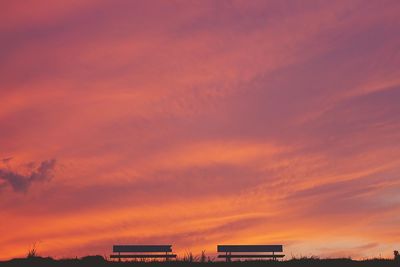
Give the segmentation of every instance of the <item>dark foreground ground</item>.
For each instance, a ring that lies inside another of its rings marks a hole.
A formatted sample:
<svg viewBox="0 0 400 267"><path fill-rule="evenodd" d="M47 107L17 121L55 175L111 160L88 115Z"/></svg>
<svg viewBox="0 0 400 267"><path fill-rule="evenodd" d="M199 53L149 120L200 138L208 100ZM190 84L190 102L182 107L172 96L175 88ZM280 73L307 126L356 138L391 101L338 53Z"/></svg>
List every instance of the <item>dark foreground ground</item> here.
<svg viewBox="0 0 400 267"><path fill-rule="evenodd" d="M393 260L381 259L376 259L359 261L348 259L315 259L311 258L303 259L294 259L282 261L238 261L226 263L227 262L195 262L181 261L159 262L124 262L108 261L99 256L95 257L86 257L82 259L68 259L56 260L49 258L44 258L38 257L32 258L16 259L0 262L0 267L75 267L73 266L80 267L130 267L128 266L137 267L253 267L299 267L303 266L308 267L342 267L371 267L375 266L390 267L400 267L400 263Z"/></svg>

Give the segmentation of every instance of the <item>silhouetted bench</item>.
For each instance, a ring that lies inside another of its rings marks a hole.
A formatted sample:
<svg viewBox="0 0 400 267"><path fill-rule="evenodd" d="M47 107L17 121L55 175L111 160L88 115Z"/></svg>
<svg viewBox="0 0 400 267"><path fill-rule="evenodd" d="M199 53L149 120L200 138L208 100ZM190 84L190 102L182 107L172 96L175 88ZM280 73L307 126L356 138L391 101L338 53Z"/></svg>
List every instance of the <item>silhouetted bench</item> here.
<svg viewBox="0 0 400 267"><path fill-rule="evenodd" d="M225 258L228 263L233 258L272 258L274 261L278 258L282 258L286 255L280 254L274 254L279 252L283 252L283 245L217 245L217 253L226 253L224 254L219 254L217 258ZM240 254L231 254L233 253L242 253ZM271 253L269 254L260 254L262 253Z"/></svg>
<svg viewBox="0 0 400 267"><path fill-rule="evenodd" d="M141 259L148 258L165 258L166 261L171 258L175 258L178 256L175 254L168 254L172 252L172 245L113 245L113 253L119 253L110 255L110 258L118 258L120 262L121 258L137 258ZM124 254L129 253L131 254Z"/></svg>

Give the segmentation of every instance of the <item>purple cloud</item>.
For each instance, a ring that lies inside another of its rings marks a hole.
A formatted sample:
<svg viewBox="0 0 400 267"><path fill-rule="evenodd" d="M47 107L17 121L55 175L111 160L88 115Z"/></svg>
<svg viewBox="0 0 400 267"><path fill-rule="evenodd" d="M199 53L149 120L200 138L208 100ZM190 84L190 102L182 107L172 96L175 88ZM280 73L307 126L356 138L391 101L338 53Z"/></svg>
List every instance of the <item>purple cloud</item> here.
<svg viewBox="0 0 400 267"><path fill-rule="evenodd" d="M39 182L50 181L53 177L53 171L55 167L56 163L56 159L52 159L41 162L38 168L27 175L22 174L6 169L0 169L0 180L2 180L9 184L15 192L25 192L28 190L32 183Z"/></svg>

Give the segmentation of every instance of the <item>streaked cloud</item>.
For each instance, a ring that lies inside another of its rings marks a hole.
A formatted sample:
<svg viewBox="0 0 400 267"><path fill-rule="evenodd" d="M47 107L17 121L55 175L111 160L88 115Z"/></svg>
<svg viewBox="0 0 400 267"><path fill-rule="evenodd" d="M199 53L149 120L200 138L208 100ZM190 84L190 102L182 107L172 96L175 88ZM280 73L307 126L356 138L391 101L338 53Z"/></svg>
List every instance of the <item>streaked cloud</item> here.
<svg viewBox="0 0 400 267"><path fill-rule="evenodd" d="M33 1L0 4L0 160L0 210L5 219L0 244L3 258L25 255L30 245L38 241L40 254L62 257L109 253L112 244L120 242L173 243L179 254L187 250L213 252L217 243L284 243L286 254L360 258L392 255L392 249L399 246L399 186L400 126L399 115L400 86L399 21L400 6L398 1L316 1L304 2L282 1L122 1L102 1ZM19 227L18 233L5 231L12 227ZM50 160L37 164L38 159L58 159ZM172 227L159 227L160 221Z"/></svg>

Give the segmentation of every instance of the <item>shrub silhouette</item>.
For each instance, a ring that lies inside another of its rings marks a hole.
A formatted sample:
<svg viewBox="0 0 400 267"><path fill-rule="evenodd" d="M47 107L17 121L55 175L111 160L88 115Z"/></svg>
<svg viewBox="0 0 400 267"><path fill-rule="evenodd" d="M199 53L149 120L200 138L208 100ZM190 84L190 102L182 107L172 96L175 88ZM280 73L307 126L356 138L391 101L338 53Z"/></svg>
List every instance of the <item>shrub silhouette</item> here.
<svg viewBox="0 0 400 267"><path fill-rule="evenodd" d="M31 249L30 248L27 254L27 258L30 259L28 258L33 258L38 257L37 252L36 243L34 244L33 245Z"/></svg>
<svg viewBox="0 0 400 267"><path fill-rule="evenodd" d="M205 255L205 251L204 249L201 253L200 260L201 263L205 263L207 260L206 253Z"/></svg>
<svg viewBox="0 0 400 267"><path fill-rule="evenodd" d="M105 263L106 261L103 256L97 255L92 255L94 256L90 255L92 256L86 256L81 258L81 262L82 261L86 263L91 263L95 265L98 264Z"/></svg>
<svg viewBox="0 0 400 267"><path fill-rule="evenodd" d="M183 258L184 263L185 262L187 262L191 263L195 261L195 257L193 256L192 252L188 251L190 252L186 252Z"/></svg>

